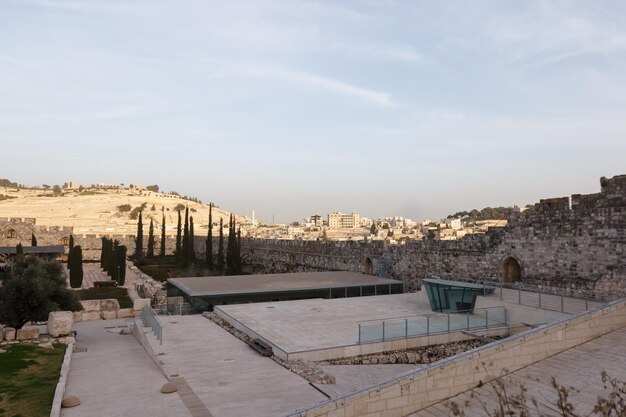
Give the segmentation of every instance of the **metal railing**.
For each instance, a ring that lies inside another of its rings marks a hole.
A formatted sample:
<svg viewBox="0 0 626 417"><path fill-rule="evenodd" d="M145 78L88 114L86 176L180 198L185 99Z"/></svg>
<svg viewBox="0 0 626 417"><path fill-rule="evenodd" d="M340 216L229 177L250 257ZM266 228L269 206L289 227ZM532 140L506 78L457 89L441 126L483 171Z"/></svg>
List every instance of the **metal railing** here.
<svg viewBox="0 0 626 417"><path fill-rule="evenodd" d="M484 292L493 294L501 300L527 306L573 314L582 312L605 304L609 300L604 300L600 298L587 296L582 296L571 294L563 294L555 291L518 283L507 284L499 282L488 281L484 281Z"/></svg>
<svg viewBox="0 0 626 417"><path fill-rule="evenodd" d="M156 312L152 308L151 306L147 305L142 309L140 317L144 325L144 326L152 328L154 334L161 345L163 340L163 333L164 325L159 318Z"/></svg>
<svg viewBox="0 0 626 417"><path fill-rule="evenodd" d="M485 329L492 327L507 325L507 313L504 307L487 308L455 313L441 313L416 316L392 318L359 322L359 344L430 335L460 331L467 331L475 329Z"/></svg>

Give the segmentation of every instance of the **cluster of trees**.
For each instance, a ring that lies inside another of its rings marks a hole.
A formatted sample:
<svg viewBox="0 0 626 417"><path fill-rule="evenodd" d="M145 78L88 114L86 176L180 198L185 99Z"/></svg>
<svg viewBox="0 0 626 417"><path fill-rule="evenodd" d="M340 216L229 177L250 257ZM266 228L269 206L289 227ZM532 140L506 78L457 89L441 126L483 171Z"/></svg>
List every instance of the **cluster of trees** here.
<svg viewBox="0 0 626 417"><path fill-rule="evenodd" d="M118 285L120 286L124 285L126 270L126 258L127 250L126 246L122 245L121 246L117 240L113 241L112 238L102 237L102 247L100 261L100 265L113 280L117 281Z"/></svg>
<svg viewBox="0 0 626 417"><path fill-rule="evenodd" d="M512 214L515 209L512 207L487 207L480 210L474 209L470 211L461 211L447 216L448 219L453 218L460 218L464 221L491 220L506 220Z"/></svg>
<svg viewBox="0 0 626 417"><path fill-rule="evenodd" d="M47 320L49 312L61 310L78 311L82 310L82 306L75 292L68 289L65 277L60 263L53 261L44 261L34 256L28 256L18 255L10 267L0 268L0 322L15 328L20 328L29 321L42 321Z"/></svg>
<svg viewBox="0 0 626 417"><path fill-rule="evenodd" d="M228 246L226 252L226 260L224 256L224 246L223 219L220 217L218 246L217 257L213 255L213 224L212 211L213 205L210 203L209 218L209 224L206 242L206 249L205 260L207 268L211 271L216 271L230 275L242 274L242 266L240 246L241 231L236 229L236 221L232 213L229 221L229 227Z"/></svg>
<svg viewBox="0 0 626 417"><path fill-rule="evenodd" d="M18 187L18 184L7 179L0 179L0 186L9 188Z"/></svg>
<svg viewBox="0 0 626 417"><path fill-rule="evenodd" d="M216 257L213 252L213 222L212 211L213 205L210 205L208 234L206 240L205 266L212 271L224 272L230 275L242 273L242 266L240 246L241 231L237 229L235 217L231 215L229 223L229 232L228 243L225 255L224 248L223 220L220 218L218 249ZM190 209L180 204L176 207L178 215L176 241L175 256L182 268L193 266L196 262L194 219L189 213ZM143 259L143 221L142 212L139 212L136 239L136 246L135 259ZM156 240L153 219L151 219L148 234L147 246L145 255L149 258L157 256L155 252L155 244ZM165 229L166 223L164 213L161 224L161 241L158 256L165 257L166 238ZM181 212L184 208L184 216Z"/></svg>
<svg viewBox="0 0 626 417"><path fill-rule="evenodd" d="M233 214L231 214L229 222L229 230L228 247L226 255L226 271L227 275L237 275L242 273L242 265L240 247L241 229L236 230L236 222Z"/></svg>
<svg viewBox="0 0 626 417"><path fill-rule="evenodd" d="M196 259L194 243L195 239L193 216L189 216L189 211L188 207L185 207L184 224L184 228L181 228L182 224L181 210L178 210L177 234L175 255L183 268L189 267L189 266L194 264Z"/></svg>

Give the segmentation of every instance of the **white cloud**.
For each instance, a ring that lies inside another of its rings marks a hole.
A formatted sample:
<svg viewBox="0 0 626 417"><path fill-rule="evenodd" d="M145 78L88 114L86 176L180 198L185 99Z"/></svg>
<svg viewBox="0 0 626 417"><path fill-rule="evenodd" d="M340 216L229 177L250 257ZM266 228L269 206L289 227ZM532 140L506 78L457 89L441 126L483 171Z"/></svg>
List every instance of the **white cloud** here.
<svg viewBox="0 0 626 417"><path fill-rule="evenodd" d="M254 64L242 66L242 73L251 75L271 78L301 86L319 88L328 92L353 98L383 107L391 107L396 105L391 95L387 93L375 90L349 84L345 82L316 74L277 66L267 66Z"/></svg>

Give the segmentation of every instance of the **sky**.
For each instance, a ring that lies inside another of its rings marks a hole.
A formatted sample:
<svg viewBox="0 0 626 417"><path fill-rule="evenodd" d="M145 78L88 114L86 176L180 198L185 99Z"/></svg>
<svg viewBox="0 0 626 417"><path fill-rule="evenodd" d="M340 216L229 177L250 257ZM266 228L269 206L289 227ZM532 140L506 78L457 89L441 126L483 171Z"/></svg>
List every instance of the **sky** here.
<svg viewBox="0 0 626 417"><path fill-rule="evenodd" d="M402 216L417 219L437 219L458 211L491 206L523 206L545 198L599 192L599 177L626 174L626 1L612 1L326 1L0 0L0 177L29 185L70 182L158 184L162 190L190 195L244 215L254 210L262 221L290 222L315 214L355 210L367 217Z"/></svg>

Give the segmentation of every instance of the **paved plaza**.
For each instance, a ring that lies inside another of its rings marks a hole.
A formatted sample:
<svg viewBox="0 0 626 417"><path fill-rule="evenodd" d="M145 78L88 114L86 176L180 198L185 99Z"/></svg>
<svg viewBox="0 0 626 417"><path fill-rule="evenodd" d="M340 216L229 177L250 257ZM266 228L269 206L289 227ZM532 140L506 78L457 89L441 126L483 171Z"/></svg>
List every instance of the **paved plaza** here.
<svg viewBox="0 0 626 417"><path fill-rule="evenodd" d="M431 314L433 313L429 305L419 302L416 293L335 299L316 299L292 301L216 306L215 311L219 316L223 312L288 353L312 349L320 349L351 345L358 343L359 335L358 322L363 321Z"/></svg>
<svg viewBox="0 0 626 417"><path fill-rule="evenodd" d="M165 372L169 375L178 375L184 379L190 388L206 407L213 417L239 417L243 416L274 417L301 407L327 399L324 395L317 390L304 379L289 371L271 359L260 355L243 342L212 322L200 315L192 316L159 316L165 323L163 344L159 345L155 338L151 334L148 338L162 365Z"/></svg>
<svg viewBox="0 0 626 417"><path fill-rule="evenodd" d="M132 335L120 335L118 326L126 326L125 320L74 322L79 348L88 350L73 353L67 384L66 396L79 396L82 405L74 408L64 408L61 412L61 417L106 416L110 417L135 416L167 417L176 416L191 416L178 394L161 394L160 389L168 380Z"/></svg>

